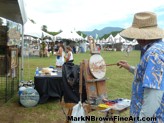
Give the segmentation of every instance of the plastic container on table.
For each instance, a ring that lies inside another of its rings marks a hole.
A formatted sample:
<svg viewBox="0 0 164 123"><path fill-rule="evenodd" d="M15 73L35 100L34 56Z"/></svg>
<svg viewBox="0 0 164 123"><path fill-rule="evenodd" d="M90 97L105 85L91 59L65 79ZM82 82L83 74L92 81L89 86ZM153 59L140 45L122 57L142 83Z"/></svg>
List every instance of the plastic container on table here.
<svg viewBox="0 0 164 123"><path fill-rule="evenodd" d="M39 68L37 67L36 69L35 76L39 76Z"/></svg>

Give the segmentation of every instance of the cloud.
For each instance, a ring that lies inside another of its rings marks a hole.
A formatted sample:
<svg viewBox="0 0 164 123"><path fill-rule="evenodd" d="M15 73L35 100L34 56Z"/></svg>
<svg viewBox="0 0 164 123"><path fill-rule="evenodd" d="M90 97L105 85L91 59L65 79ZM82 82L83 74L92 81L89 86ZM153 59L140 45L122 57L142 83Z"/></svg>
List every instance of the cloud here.
<svg viewBox="0 0 164 123"><path fill-rule="evenodd" d="M157 1L149 0L136 0L138 1L130 0L35 0L33 1L29 0L25 0L26 6L27 15L32 19L36 21L37 24L42 25L46 25L48 26L48 30L53 31L57 31L61 29L64 30L70 30L74 29L79 30L92 30L96 28L101 28L100 24L101 25L105 26L104 24L106 24L106 26L110 26L116 25L124 27L126 27L132 23L128 20L132 18L134 13L142 11L152 11L156 12L161 16L164 14L162 10L164 9L164 2L161 0L155 0ZM114 22L118 22L119 23L114 23Z"/></svg>

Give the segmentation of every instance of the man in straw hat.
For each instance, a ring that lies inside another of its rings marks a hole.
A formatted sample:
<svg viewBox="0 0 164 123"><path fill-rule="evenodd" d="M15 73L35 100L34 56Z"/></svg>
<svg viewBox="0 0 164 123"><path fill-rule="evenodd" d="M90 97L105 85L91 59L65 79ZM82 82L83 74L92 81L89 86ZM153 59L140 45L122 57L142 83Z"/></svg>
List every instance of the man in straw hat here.
<svg viewBox="0 0 164 123"><path fill-rule="evenodd" d="M164 123L164 43L161 38L164 38L164 30L160 29L157 24L157 18L155 13L149 12L142 12L134 14L134 18L133 21L132 26L124 30L120 33L121 36L130 39L136 39L141 47L141 56L140 61L137 67L136 68L131 66L125 61L119 61L117 65L126 69L135 74L134 80L132 86L132 94L130 110L131 116L135 117L144 118L149 118L154 117L160 123ZM145 120L144 123L146 122L146 121L150 123L150 121ZM136 120L135 122L140 122Z"/></svg>

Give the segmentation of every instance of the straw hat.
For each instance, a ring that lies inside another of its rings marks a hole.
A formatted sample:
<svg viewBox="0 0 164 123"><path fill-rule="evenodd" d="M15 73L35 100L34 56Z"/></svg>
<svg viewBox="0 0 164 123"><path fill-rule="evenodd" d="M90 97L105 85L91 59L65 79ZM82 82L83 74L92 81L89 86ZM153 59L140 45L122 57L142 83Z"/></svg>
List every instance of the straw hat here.
<svg viewBox="0 0 164 123"><path fill-rule="evenodd" d="M131 27L128 28L124 30L120 33L121 36L126 38L133 39L141 39L148 40L159 39L164 38L164 30L163 30L157 26L157 18L155 13L149 12L139 12L141 13L136 13L134 16L133 22Z"/></svg>

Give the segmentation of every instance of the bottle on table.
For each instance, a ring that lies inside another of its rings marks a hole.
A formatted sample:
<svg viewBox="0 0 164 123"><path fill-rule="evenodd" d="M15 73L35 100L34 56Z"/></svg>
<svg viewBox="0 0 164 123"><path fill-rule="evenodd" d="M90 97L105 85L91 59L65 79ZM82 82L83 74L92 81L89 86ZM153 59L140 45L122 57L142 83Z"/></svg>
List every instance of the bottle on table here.
<svg viewBox="0 0 164 123"><path fill-rule="evenodd" d="M39 76L39 68L37 67L36 69L35 76Z"/></svg>

